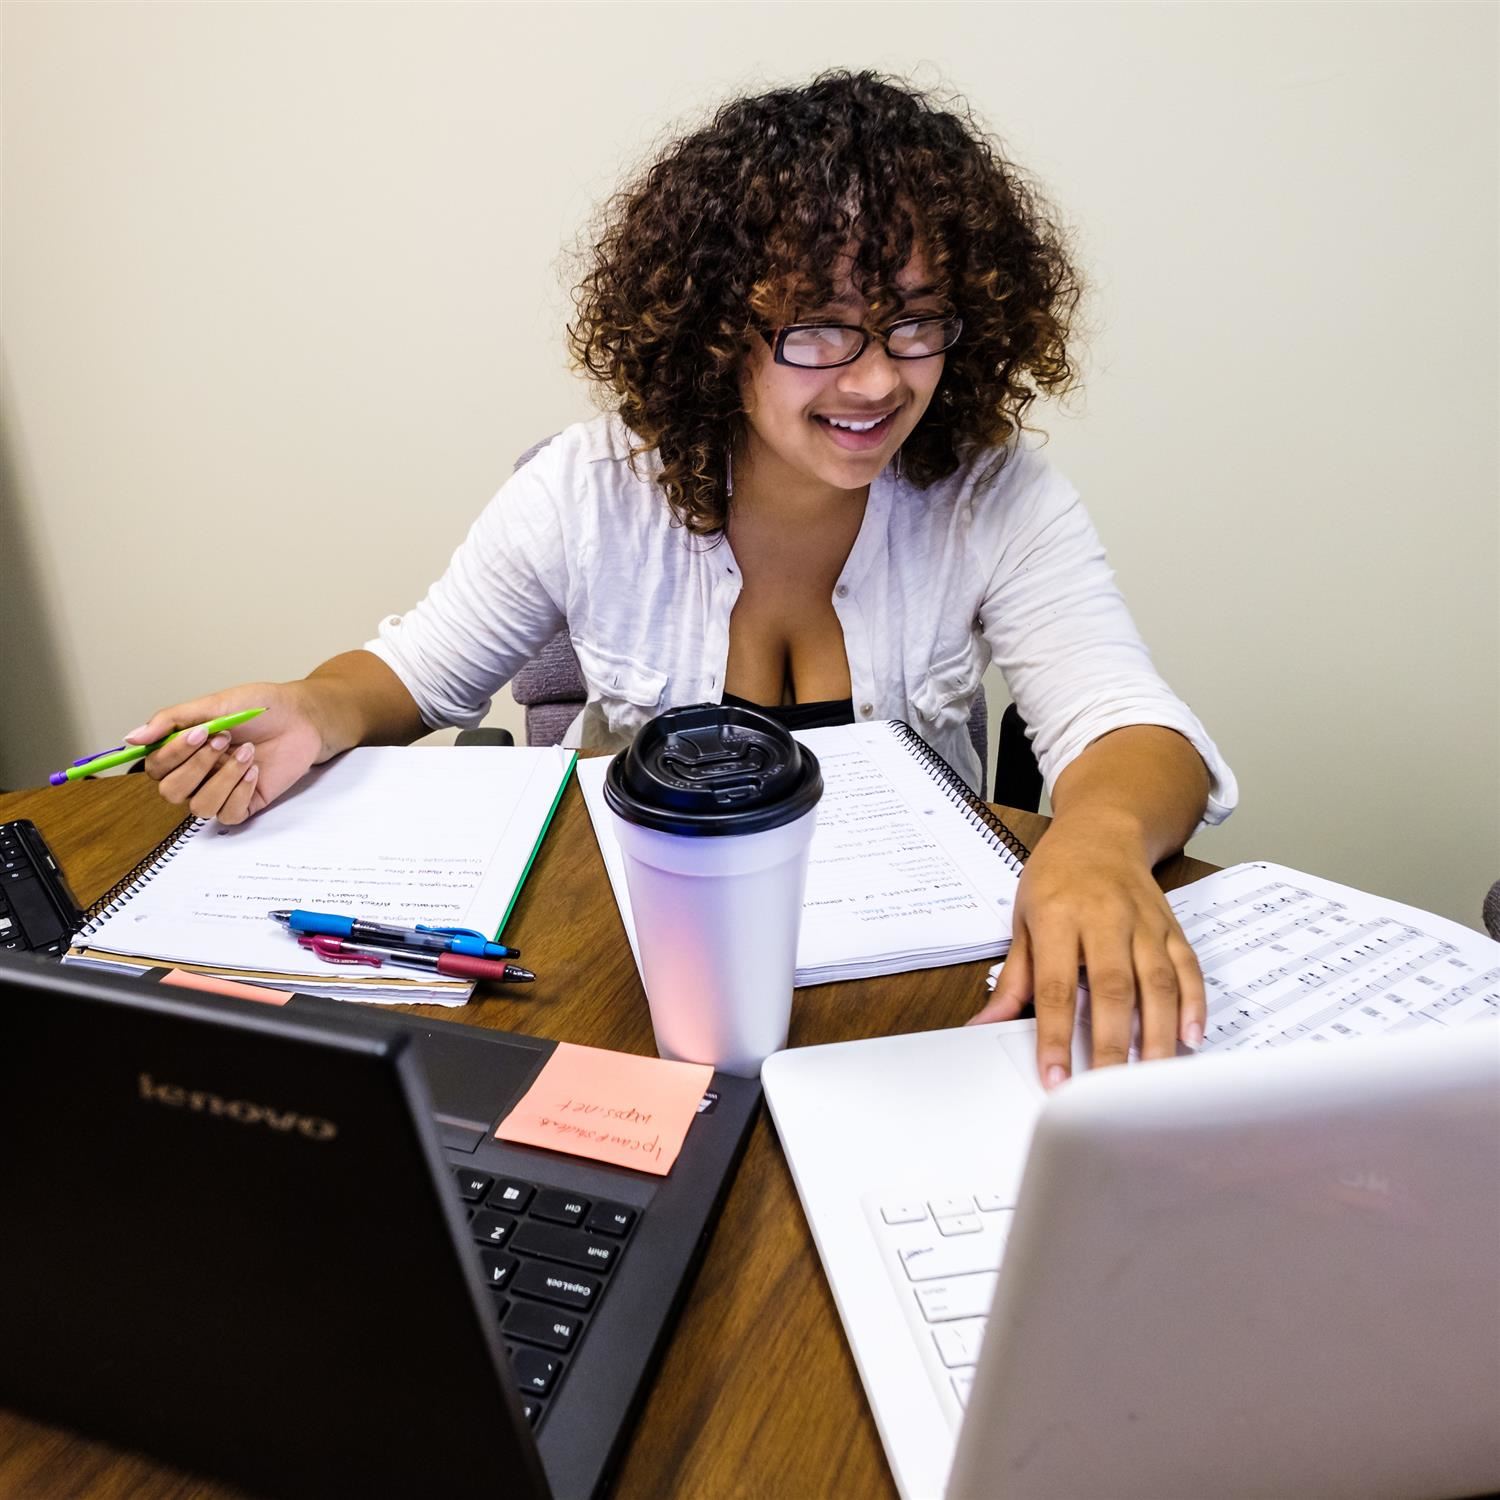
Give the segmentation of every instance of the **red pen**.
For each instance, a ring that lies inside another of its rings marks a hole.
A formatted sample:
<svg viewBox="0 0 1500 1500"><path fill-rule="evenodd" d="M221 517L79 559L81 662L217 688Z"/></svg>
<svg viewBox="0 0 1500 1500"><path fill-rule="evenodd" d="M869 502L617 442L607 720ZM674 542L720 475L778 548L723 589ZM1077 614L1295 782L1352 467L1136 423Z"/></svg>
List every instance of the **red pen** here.
<svg viewBox="0 0 1500 1500"><path fill-rule="evenodd" d="M448 977L489 980L499 982L532 982L536 976L532 971L511 963L447 952L435 953L412 950L379 950L348 943L336 938L320 936L300 936L299 945L317 953L320 958L332 963L359 964L378 968L386 964L437 973Z"/></svg>

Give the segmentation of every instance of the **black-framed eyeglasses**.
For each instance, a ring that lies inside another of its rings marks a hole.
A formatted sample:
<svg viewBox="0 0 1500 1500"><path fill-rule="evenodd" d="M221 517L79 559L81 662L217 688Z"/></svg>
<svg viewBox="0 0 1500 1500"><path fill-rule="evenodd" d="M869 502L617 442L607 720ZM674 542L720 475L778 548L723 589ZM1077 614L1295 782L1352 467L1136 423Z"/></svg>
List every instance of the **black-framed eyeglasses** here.
<svg viewBox="0 0 1500 1500"><path fill-rule="evenodd" d="M799 324L761 332L778 363L800 368L833 368L859 359L872 337L880 339L892 359L922 359L936 356L955 346L964 327L959 316L930 316L902 319L873 332L860 326L831 323Z"/></svg>

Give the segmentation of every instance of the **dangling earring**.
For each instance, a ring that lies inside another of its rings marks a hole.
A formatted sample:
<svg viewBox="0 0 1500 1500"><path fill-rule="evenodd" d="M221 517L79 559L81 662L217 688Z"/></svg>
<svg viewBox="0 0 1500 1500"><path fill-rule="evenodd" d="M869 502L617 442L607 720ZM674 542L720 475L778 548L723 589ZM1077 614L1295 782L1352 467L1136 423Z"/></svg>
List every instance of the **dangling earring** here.
<svg viewBox="0 0 1500 1500"><path fill-rule="evenodd" d="M898 448L895 455L893 466L894 477L898 479L902 478L902 449Z"/></svg>
<svg viewBox="0 0 1500 1500"><path fill-rule="evenodd" d="M726 449L724 489L726 499L731 498L733 494L732 449Z"/></svg>

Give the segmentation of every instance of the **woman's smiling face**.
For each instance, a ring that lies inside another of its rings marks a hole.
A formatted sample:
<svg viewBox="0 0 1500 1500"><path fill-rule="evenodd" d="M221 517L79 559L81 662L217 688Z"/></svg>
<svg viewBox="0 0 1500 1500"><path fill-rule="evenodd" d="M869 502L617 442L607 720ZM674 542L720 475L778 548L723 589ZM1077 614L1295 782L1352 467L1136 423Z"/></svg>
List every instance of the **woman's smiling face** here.
<svg viewBox="0 0 1500 1500"><path fill-rule="evenodd" d="M745 456L755 474L815 489L823 485L840 491L862 490L887 465L926 411L943 373L945 355L893 360L880 338L870 337L860 356L850 363L829 368L802 368L775 362L771 346L758 340L747 357L742 376L746 426ZM905 300L899 318L944 314L951 310L929 286L926 265L918 251L894 279ZM812 315L798 317L799 323L833 322L868 326L870 309L847 275L841 279L841 295Z"/></svg>

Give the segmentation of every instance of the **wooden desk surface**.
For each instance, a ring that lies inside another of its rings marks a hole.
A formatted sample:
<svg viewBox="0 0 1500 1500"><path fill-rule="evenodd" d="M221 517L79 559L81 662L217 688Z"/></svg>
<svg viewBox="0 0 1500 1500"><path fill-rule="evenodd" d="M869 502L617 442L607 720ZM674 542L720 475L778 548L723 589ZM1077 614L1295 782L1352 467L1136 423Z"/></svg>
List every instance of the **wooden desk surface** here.
<svg viewBox="0 0 1500 1500"><path fill-rule="evenodd" d="M784 1159L764 1111L617 1477L615 1496L659 1500L677 1496L895 1497L878 1437ZM646 1003L576 783L570 784L508 928L540 979L523 990L491 989L464 1010L412 1006L419 1014L646 1054L655 1052ZM0 796L0 821L31 817L61 860L80 901L91 902L152 848L179 820L147 778L136 775ZM227 1500L239 1492L0 1410L0 1495L28 1500ZM983 1003L986 962L802 990L794 1007L791 1042L796 1045L958 1025ZM1167 890L1208 873L1211 866L1179 856L1157 872ZM1014 830L1033 845L1047 822L1034 814L1005 813Z"/></svg>

